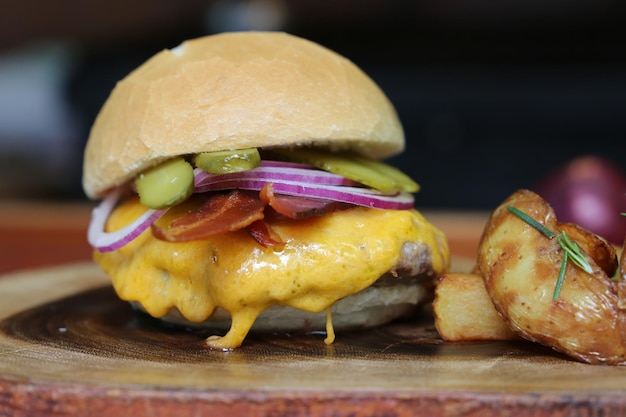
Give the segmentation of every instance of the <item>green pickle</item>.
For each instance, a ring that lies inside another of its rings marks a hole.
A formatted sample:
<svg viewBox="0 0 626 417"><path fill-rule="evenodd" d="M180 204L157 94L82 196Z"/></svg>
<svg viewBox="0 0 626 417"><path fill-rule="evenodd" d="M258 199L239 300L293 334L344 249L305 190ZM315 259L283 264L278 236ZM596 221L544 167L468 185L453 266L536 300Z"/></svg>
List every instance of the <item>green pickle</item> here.
<svg viewBox="0 0 626 417"><path fill-rule="evenodd" d="M360 165L369 167L371 169L389 177L392 178L399 190L401 190L413 193L419 191L419 185L408 176L398 169L390 165L380 161L377 161L357 156L352 156L351 158Z"/></svg>
<svg viewBox="0 0 626 417"><path fill-rule="evenodd" d="M215 174L219 174L237 172L249 170L260 166L261 162L260 154L256 148L227 151L209 152L205 152L195 155L193 161L195 166L209 173Z"/></svg>
<svg viewBox="0 0 626 417"><path fill-rule="evenodd" d="M194 188L194 178L193 167L184 158L180 157L169 160L138 175L135 182L140 201L144 206L155 209L161 209L173 206L182 202L188 198L193 192Z"/></svg>
<svg viewBox="0 0 626 417"><path fill-rule="evenodd" d="M413 193L419 191L419 185L399 170L381 161L377 161L354 155L329 153L321 150L305 149L297 149L283 150L276 149L272 151L284 158L294 162L305 163L342 176L370 187L385 192L407 191Z"/></svg>

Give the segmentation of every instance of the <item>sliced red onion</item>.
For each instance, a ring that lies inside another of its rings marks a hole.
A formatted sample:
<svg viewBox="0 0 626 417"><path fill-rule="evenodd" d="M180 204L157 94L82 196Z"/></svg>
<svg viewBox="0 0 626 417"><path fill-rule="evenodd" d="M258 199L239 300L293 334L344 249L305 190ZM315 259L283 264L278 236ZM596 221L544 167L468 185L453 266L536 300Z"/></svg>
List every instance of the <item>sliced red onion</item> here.
<svg viewBox="0 0 626 417"><path fill-rule="evenodd" d="M399 210L412 208L414 200L410 193L400 192L393 194L385 194L376 190L365 188L319 184L297 181L270 181L262 179L234 178L224 177L220 180L216 180L198 187L199 192L217 191L236 188L259 191L269 182L273 183L274 192L287 195L332 200L367 207L383 209L395 209Z"/></svg>
<svg viewBox="0 0 626 417"><path fill-rule="evenodd" d="M167 211L166 209L162 210L149 209L132 223L121 229L111 233L105 232L105 225L111 213L120 199L122 194L122 188L117 188L106 196L97 207L93 208L91 220L88 230L88 241L93 247L101 252L107 252L116 250L127 244L138 236Z"/></svg>
<svg viewBox="0 0 626 417"><path fill-rule="evenodd" d="M405 192L400 192L393 194L385 194L375 190L356 187L334 186L319 186L316 184L301 184L275 183L273 186L275 192L288 195L319 198L337 201L372 208L384 209L405 210L413 207L414 200L412 194Z"/></svg>
<svg viewBox="0 0 626 417"><path fill-rule="evenodd" d="M199 170L196 171L195 184L196 188L195 192L204 192L211 189L211 184L225 180L257 180L276 183L286 181L308 183L322 185L334 185L357 186L361 184L339 175L324 171L313 169L290 166L262 166L249 170L225 174L210 174Z"/></svg>

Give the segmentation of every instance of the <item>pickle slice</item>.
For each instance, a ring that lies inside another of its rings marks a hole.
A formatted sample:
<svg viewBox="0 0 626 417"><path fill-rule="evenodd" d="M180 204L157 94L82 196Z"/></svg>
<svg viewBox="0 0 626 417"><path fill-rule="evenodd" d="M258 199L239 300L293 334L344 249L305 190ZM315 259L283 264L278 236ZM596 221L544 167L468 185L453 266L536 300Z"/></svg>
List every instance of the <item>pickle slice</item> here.
<svg viewBox="0 0 626 417"><path fill-rule="evenodd" d="M227 151L209 152L205 152L195 155L193 162L199 168L209 173L218 174L244 171L258 167L261 163L261 158L256 147L247 149Z"/></svg>
<svg viewBox="0 0 626 417"><path fill-rule="evenodd" d="M169 160L138 175L135 182L140 201L144 206L155 209L160 209L173 206L180 203L188 198L192 194L194 187L194 178L193 167L184 158L180 157Z"/></svg>
<svg viewBox="0 0 626 417"><path fill-rule="evenodd" d="M373 160L358 156L353 156L349 157L360 164L368 167L375 171L392 178L401 190L414 193L419 191L420 186L407 175L395 167L380 161Z"/></svg>
<svg viewBox="0 0 626 417"><path fill-rule="evenodd" d="M415 192L419 190L419 185L399 170L383 162L371 160L363 157L352 155L332 153L310 149L272 149L271 151L283 158L293 162L305 163L342 176L370 187L385 192L405 191L410 192Z"/></svg>

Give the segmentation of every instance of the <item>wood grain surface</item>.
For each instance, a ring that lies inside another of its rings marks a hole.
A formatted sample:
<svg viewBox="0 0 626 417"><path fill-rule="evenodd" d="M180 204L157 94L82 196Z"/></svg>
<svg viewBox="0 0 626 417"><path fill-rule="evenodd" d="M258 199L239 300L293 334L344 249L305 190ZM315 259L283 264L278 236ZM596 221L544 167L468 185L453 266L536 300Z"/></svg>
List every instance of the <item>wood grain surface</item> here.
<svg viewBox="0 0 626 417"><path fill-rule="evenodd" d="M530 342L490 342L448 343L439 339L427 310L420 319L363 331L338 332L334 345L323 344L324 334L251 334L240 349L232 352L209 351L201 344L206 334L168 327L135 312L113 294L108 280L88 259L88 251L83 255L59 252L59 257L29 264L25 255L18 268L0 278L0 416L201 416L526 416L591 416L626 415L626 367L595 366L578 363ZM429 216L435 224L442 222L456 254L455 269L470 266L464 255L473 254L486 216L448 213L433 213ZM0 231L10 223L20 236L36 236L39 229L66 242L65 248L80 247L76 236L89 213L77 208L66 225L52 219L48 229L29 221L0 221ZM31 239L56 254L54 245ZM22 244L19 250L32 252L32 246ZM71 255L85 262L68 261ZM61 229L74 230L69 235Z"/></svg>

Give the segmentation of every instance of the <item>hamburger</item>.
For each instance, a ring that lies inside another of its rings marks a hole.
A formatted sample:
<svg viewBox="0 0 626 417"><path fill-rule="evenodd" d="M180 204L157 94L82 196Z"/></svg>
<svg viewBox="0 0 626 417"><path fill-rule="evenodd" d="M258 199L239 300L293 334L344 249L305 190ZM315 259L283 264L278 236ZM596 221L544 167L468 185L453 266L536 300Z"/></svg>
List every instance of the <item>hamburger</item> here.
<svg viewBox="0 0 626 417"><path fill-rule="evenodd" d="M313 42L281 32L242 32L212 35L183 42L180 46L159 52L117 83L93 123L84 153L83 188L89 198L100 201L93 211L88 233L96 264L110 277L118 297L151 316L175 324L212 329L215 334L205 341L210 348L229 350L240 346L251 329L262 331L326 331L326 343L332 343L335 330L375 326L415 313L432 295L433 280L447 270L450 260L446 237L414 208L413 194L419 187L413 180L381 160L403 151L406 137L393 105L373 80L349 60Z"/></svg>

